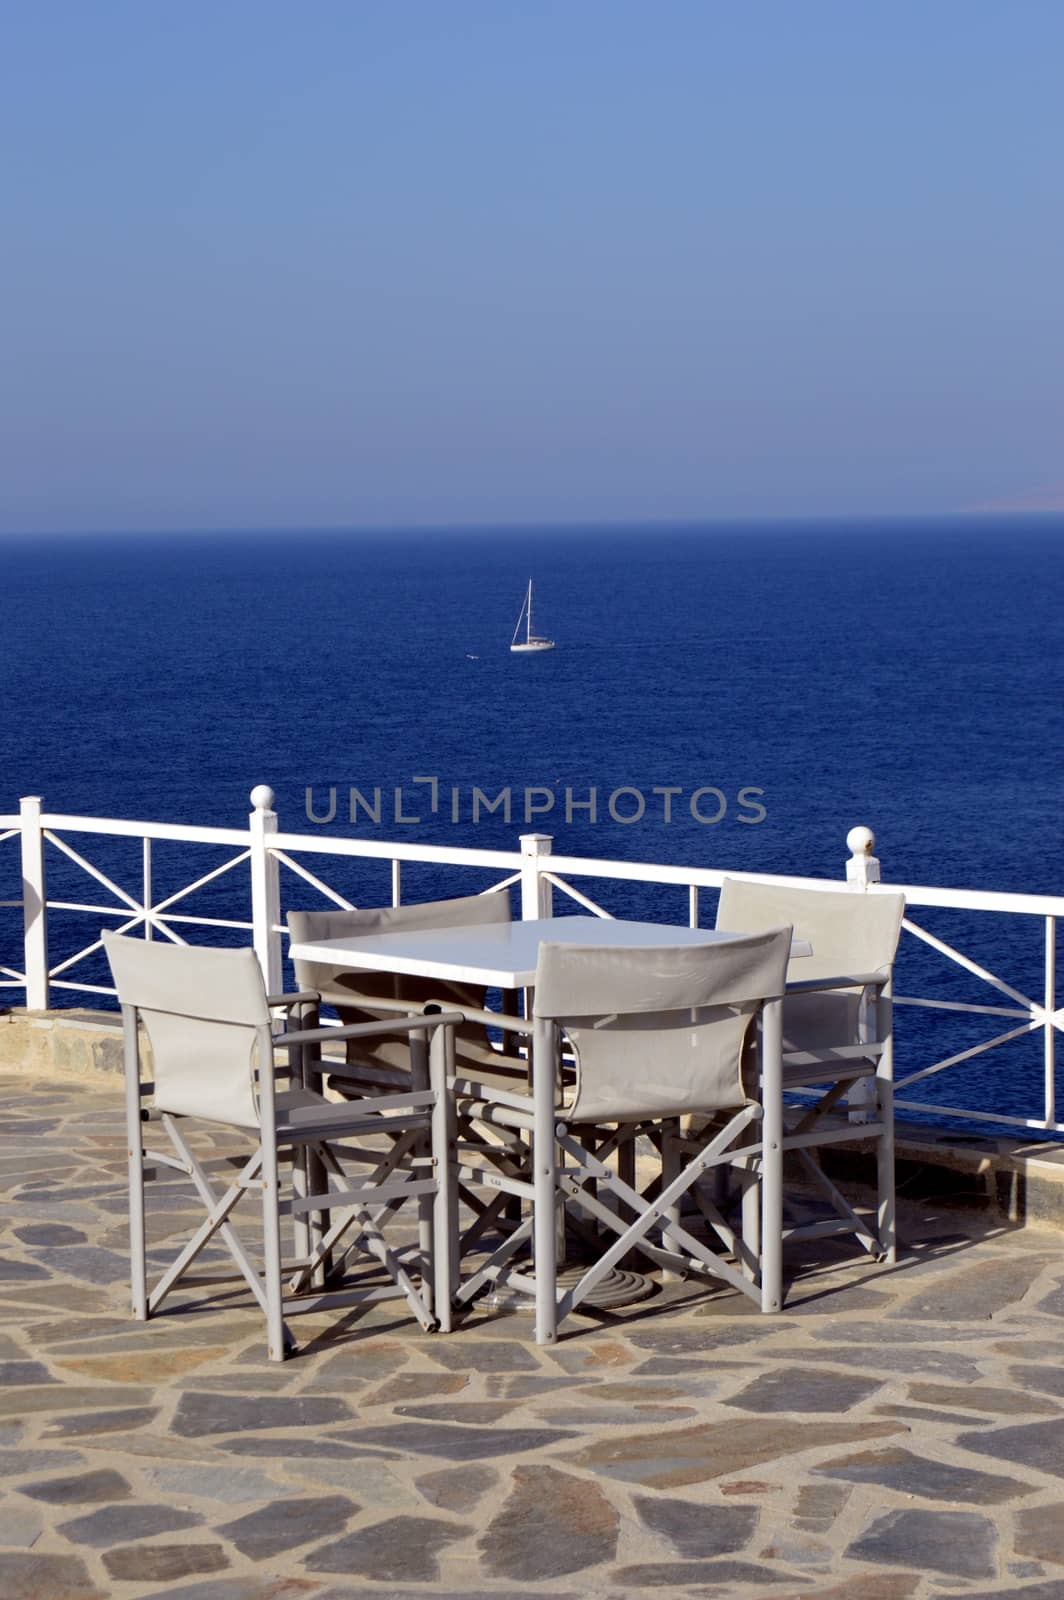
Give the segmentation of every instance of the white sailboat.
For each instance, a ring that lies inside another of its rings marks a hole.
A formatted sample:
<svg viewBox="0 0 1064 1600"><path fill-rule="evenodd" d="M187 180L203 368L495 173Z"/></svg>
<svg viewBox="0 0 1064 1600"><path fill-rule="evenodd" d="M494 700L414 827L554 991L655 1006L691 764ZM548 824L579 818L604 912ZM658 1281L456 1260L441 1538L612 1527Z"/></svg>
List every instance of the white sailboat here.
<svg viewBox="0 0 1064 1600"><path fill-rule="evenodd" d="M515 653L541 652L555 648L555 640L533 633L532 614L533 585L530 577L527 592L520 610L510 648ZM524 623L524 637L520 639L522 629Z"/></svg>

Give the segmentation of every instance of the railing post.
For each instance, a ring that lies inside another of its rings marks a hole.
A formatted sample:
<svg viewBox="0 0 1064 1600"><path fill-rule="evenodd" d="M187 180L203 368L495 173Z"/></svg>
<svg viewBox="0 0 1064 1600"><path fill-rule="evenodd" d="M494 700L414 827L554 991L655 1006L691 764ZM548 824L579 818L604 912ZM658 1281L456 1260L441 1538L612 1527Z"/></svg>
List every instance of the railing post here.
<svg viewBox="0 0 1064 1600"><path fill-rule="evenodd" d="M31 1010L46 1010L49 1005L49 975L44 844L41 822L41 797L29 796L20 799L21 835L21 865L24 920L24 968L26 984L26 1007Z"/></svg>
<svg viewBox="0 0 1064 1600"><path fill-rule="evenodd" d="M880 862L872 853L875 843L874 834L868 827L859 826L851 829L847 835L846 843L852 854L846 865L846 878L850 888L864 890L871 884L880 882Z"/></svg>
<svg viewBox="0 0 1064 1600"><path fill-rule="evenodd" d="M846 842L852 855L845 865L848 888L865 892L869 885L880 881L880 862L872 853L875 843L874 833L868 827L856 826L848 832ZM858 1079L851 1082L846 1098L849 1122L859 1124L874 1121L876 1114L877 1092L876 1082L872 1079ZM858 1037L865 1042L870 1036L869 1014L869 997L866 990L861 996L858 1019ZM876 1004L881 1008L889 1005L889 1000L880 999Z"/></svg>
<svg viewBox="0 0 1064 1600"><path fill-rule="evenodd" d="M551 856L553 837L543 834L520 835L522 861L521 872L521 920L535 920L550 917L552 913L553 896L552 885L541 878L541 864L542 858Z"/></svg>
<svg viewBox="0 0 1064 1600"><path fill-rule="evenodd" d="M268 848L268 837L278 831L274 792L266 785L258 785L251 792L250 798L253 808L249 820L251 869L253 942L263 975L267 993L280 993L282 988L282 967L280 934L277 930L280 917L279 873L277 859Z"/></svg>

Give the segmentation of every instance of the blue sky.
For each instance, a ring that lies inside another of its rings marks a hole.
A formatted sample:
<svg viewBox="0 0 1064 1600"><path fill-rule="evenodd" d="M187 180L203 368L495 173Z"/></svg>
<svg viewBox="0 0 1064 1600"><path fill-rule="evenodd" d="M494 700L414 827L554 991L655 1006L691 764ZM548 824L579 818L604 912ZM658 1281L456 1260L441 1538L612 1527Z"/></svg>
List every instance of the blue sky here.
<svg viewBox="0 0 1064 1600"><path fill-rule="evenodd" d="M760 0L564 0L212 1L0 0L0 184L5 240L0 267L0 530L486 523L933 513L997 506L1064 506L1062 110L1064 7L1056 0Z"/></svg>

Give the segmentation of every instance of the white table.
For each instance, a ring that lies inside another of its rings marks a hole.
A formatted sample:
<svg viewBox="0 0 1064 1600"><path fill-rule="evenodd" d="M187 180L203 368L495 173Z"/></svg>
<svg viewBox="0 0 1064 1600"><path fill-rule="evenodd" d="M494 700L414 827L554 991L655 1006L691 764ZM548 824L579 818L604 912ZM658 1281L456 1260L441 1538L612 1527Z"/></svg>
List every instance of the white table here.
<svg viewBox="0 0 1064 1600"><path fill-rule="evenodd" d="M290 954L295 959L401 974L475 983L503 990L533 986L539 947L542 942L583 944L620 948L715 944L738 936L727 932L590 916L571 916L545 919L403 931L367 936L354 935L292 944ZM811 946L805 941L792 941L792 956L811 955Z"/></svg>
<svg viewBox="0 0 1064 1600"><path fill-rule="evenodd" d="M741 936L721 931L590 916L571 916L506 923L483 924L295 942L290 947L291 958L337 966L472 983L505 990L532 987L535 979L539 945L544 942L635 948L718 944ZM537 1264L537 1340L550 1343L554 1337L555 1241L553 1219L553 1188L545 1189L537 1162L535 1252ZM538 1026L534 1035L532 1084L535 1146L541 1148L551 1141L554 1118L554 1053L550 1035ZM782 1217L782 1084L777 1063L774 1081L764 1083L765 1112L764 1130L767 1206ZM776 1250L763 1271L767 1280L764 1309L778 1309L782 1273ZM791 956L808 956L813 952L808 941L794 940ZM766 1237L778 1237L779 1226L766 1224ZM536 1071L538 1058L550 1062L547 1071Z"/></svg>

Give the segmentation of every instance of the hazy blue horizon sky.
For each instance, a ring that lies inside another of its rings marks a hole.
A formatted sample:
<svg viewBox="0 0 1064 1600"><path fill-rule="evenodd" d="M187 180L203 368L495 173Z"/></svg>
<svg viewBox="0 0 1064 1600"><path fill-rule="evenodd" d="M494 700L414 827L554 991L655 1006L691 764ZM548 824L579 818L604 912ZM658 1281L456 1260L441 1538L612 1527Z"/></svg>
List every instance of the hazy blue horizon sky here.
<svg viewBox="0 0 1064 1600"><path fill-rule="evenodd" d="M188 6L1 0L4 247L0 277L5 381L0 387L0 532L94 529L507 524L897 515L1064 508L1061 153L1064 9L1057 0L905 0L861 7L844 0L734 7L721 0L596 0L527 6L512 0L401 0L393 5L232 0Z"/></svg>

